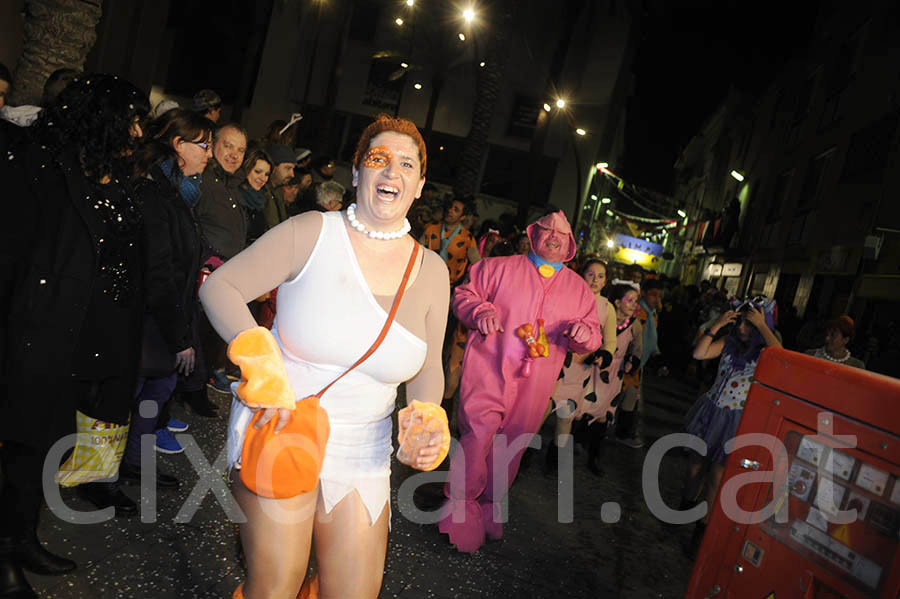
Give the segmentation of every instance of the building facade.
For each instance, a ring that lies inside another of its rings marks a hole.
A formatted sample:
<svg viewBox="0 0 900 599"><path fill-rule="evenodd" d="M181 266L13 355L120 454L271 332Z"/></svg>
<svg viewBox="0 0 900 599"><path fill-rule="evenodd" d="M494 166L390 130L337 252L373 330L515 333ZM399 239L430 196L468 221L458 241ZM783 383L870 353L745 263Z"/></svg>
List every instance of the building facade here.
<svg viewBox="0 0 900 599"><path fill-rule="evenodd" d="M900 204L896 199L900 186L900 149L897 130L900 123L900 51L895 42L900 31L900 12L896 3L863 2L852 5L827 4L820 14L812 45L792 58L762 95L749 103L731 96L686 148L678 162L678 199L691 208L688 221L669 269L674 274L685 263L681 275L687 284L705 278L737 295L763 293L777 299L783 311L792 307L804 319L850 313L862 334L896 326L896 315L900 302ZM740 182L730 175L732 170L744 178Z"/></svg>

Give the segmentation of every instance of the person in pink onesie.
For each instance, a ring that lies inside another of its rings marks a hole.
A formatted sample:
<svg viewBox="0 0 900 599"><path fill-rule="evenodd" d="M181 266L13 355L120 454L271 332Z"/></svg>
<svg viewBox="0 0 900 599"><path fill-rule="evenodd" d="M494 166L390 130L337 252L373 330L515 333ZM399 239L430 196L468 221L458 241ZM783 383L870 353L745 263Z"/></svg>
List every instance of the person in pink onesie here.
<svg viewBox="0 0 900 599"><path fill-rule="evenodd" d="M456 288L452 303L453 312L470 331L463 360L459 412L460 445L453 455L445 491L447 498L439 528L461 552L475 552L486 540L502 537L500 503L516 475L523 451L540 425L567 350L579 353L593 352L602 344L602 326L597 317L596 301L589 287L577 273L563 266L576 255L576 243L565 215L561 211L546 216L526 228L531 245L530 254L484 259L470 267L469 281ZM495 481L494 467L505 469Z"/></svg>

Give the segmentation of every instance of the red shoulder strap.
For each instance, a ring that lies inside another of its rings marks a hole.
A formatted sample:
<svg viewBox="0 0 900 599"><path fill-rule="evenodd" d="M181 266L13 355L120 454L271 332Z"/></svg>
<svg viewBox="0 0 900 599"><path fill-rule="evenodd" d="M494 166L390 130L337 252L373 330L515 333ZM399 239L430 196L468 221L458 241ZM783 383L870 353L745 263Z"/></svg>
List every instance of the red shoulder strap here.
<svg viewBox="0 0 900 599"><path fill-rule="evenodd" d="M384 340L394 320L411 274L419 249L419 243L414 241L414 246L401 282L398 290L395 296L392 306L385 323L380 333L372 345L355 363L328 385L316 394L316 397L320 397L333 385L350 372L361 364L373 354Z"/></svg>

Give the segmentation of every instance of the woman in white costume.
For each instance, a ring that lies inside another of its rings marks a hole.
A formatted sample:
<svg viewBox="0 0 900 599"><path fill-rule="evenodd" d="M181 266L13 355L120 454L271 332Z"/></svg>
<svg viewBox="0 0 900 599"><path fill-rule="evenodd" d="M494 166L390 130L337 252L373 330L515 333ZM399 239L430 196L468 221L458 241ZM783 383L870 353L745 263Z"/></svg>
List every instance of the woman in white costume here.
<svg viewBox="0 0 900 599"><path fill-rule="evenodd" d="M440 403L443 387L441 351L449 303L449 282L446 265L437 254L420 247L396 317L381 345L370 358L335 384L320 398L331 428L317 489L288 499L271 499L252 493L233 470L233 492L248 521L240 527L248 568L247 582L234 594L252 599L294 599L302 586L313 544L318 568L318 593L321 598L376 597L381 586L389 525L389 485L392 417L398 384L408 380L407 399ZM245 303L272 289L279 288L279 309L272 332L282 353L288 379L298 400L316 393L348 368L370 347L384 324L416 242L408 233L406 215L425 184L426 152L424 142L412 122L381 116L364 131L356 150L352 172L358 202L343 212L299 214L274 228L215 272L201 287L200 297L214 327L227 342L256 325ZM233 403L228 438L231 463L239 469L243 437L254 411L236 399ZM430 445L409 458L412 467L427 468L435 461L441 448ZM266 409L257 426L278 417L277 430L287 424L292 412L285 409ZM279 512L309 515L291 518L278 517Z"/></svg>

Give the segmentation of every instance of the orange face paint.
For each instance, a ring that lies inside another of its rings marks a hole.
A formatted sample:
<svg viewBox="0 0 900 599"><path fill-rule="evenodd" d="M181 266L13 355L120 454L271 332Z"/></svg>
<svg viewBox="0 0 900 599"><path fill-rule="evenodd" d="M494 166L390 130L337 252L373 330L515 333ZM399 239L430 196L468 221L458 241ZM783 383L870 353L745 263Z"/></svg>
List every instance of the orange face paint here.
<svg viewBox="0 0 900 599"><path fill-rule="evenodd" d="M378 169L388 166L392 160L392 152L387 146L375 146L368 150L363 160L363 166L367 168Z"/></svg>

